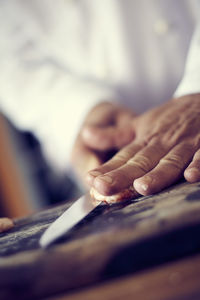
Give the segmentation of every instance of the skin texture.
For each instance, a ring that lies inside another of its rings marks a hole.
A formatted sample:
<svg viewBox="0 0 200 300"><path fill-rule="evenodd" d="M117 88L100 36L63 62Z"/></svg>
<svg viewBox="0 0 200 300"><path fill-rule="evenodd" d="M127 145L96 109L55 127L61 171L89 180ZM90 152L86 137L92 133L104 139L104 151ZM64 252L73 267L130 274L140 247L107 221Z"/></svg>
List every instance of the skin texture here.
<svg viewBox="0 0 200 300"><path fill-rule="evenodd" d="M0 233L5 232L14 227L14 224L12 220L8 218L0 218Z"/></svg>
<svg viewBox="0 0 200 300"><path fill-rule="evenodd" d="M200 181L200 94L194 94L170 100L163 105L149 111L139 116L133 116L132 121L126 124L128 132L131 129L127 127L130 125L134 134L130 143L127 139L124 143L125 146L118 144L119 151L108 161L88 173L86 179L89 185L93 187L100 193L104 195L111 195L119 192L133 185L137 192L143 195L149 195L158 192L174 183L183 176L190 183ZM90 148L94 150L99 150L99 146L103 150L107 151L112 145L113 140L105 146L103 142L99 141L93 144L93 138L97 139L101 136L96 133L98 138L93 136L92 131L90 131ZM101 137L105 140L107 133L105 129ZM83 138L85 145L87 145L87 141Z"/></svg>
<svg viewBox="0 0 200 300"><path fill-rule="evenodd" d="M110 158L115 153L124 146L131 142L134 138L135 134L132 122L136 114L115 104L107 102L103 102L95 107L88 115L76 140L74 145L71 157L71 161L74 167L74 169L77 175L86 186L87 188L88 186L85 182L87 172L99 166Z"/></svg>

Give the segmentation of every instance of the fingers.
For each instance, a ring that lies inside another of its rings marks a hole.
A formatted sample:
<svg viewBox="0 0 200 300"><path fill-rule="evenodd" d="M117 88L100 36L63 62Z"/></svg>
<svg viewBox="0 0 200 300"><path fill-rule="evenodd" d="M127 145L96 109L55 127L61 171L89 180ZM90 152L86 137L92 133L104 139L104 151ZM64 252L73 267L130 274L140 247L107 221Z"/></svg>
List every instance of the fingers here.
<svg viewBox="0 0 200 300"><path fill-rule="evenodd" d="M195 150L193 146L189 144L181 143L172 149L167 155L163 157L154 169L142 177L134 181L134 187L136 191L143 195L147 195L152 194L159 191L173 183L181 177L185 168L191 160L191 158L194 154Z"/></svg>
<svg viewBox="0 0 200 300"><path fill-rule="evenodd" d="M118 168L123 165L142 148L142 145L138 143L132 143L125 147L120 151L111 159L107 162L98 168L95 169L91 171L87 174L86 180L88 183L88 184L92 186L94 184L94 180L95 180L97 176L103 175Z"/></svg>
<svg viewBox="0 0 200 300"><path fill-rule="evenodd" d="M85 144L89 147L96 150L103 151L111 149L118 149L129 143L133 140L135 134L134 133L132 127L131 129L131 125L127 125L126 127L110 126L103 127L88 125L83 128L82 133L82 138Z"/></svg>
<svg viewBox="0 0 200 300"><path fill-rule="evenodd" d="M108 102L103 102L94 107L93 108L86 117L85 124L90 125L102 126L110 124L114 122L116 113L117 113L118 109L118 108L115 104Z"/></svg>
<svg viewBox="0 0 200 300"><path fill-rule="evenodd" d="M120 162L116 159L117 156L101 168L101 167L95 170L101 172L102 175L97 175L95 179L93 179L93 186L101 193L105 195L109 195L117 193L131 185L135 179L140 177L147 173L156 166L159 161L166 153L166 149L160 144L158 140L153 140L147 147L141 144L137 144L133 143L131 147L127 147L118 153L119 157L124 157Z"/></svg>
<svg viewBox="0 0 200 300"><path fill-rule="evenodd" d="M187 181L191 183L197 182L200 181L200 150L198 150L195 154L192 161L186 169L184 173L184 176Z"/></svg>
<svg viewBox="0 0 200 300"><path fill-rule="evenodd" d="M89 114L86 119L85 123L81 131L81 137L84 143L89 147L96 150L101 151L106 151L112 149L119 149L124 146L131 142L135 136L135 133L133 129L133 124L132 120L137 116L133 112L113 104L109 103L102 103L94 108Z"/></svg>
<svg viewBox="0 0 200 300"><path fill-rule="evenodd" d="M171 101L164 105L150 111L134 119L131 125L135 128L137 141L133 142L128 146L123 149L112 159L102 166L95 169L96 174L91 172L88 176L90 183L96 188L99 193L106 195L117 193L128 187L134 182L134 186L137 191L145 196L159 191L173 183L184 174L185 178L190 182L195 182L200 180L200 150L198 150L200 146L199 128L200 124L200 113L199 102L193 102L189 97L182 101ZM92 134L101 137L93 142L99 144L102 150L113 145L117 145L117 137L110 137L115 135L110 128L110 136L108 135L108 140L104 143L100 134ZM112 126L115 123L110 123L103 127ZM145 143L138 143L139 139L145 141ZM152 140L157 138L157 143ZM118 132L118 136L123 135Z"/></svg>

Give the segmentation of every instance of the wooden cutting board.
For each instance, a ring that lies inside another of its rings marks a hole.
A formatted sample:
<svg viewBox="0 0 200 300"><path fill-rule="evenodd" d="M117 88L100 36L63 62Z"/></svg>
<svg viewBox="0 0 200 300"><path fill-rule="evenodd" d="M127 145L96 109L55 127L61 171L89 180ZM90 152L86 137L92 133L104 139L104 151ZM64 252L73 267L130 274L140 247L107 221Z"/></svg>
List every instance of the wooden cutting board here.
<svg viewBox="0 0 200 300"><path fill-rule="evenodd" d="M0 234L0 299L39 299L62 292L69 293L75 289L87 287L129 274L135 274L139 271L144 271L156 266L172 262L178 259L188 257L200 251L200 184L193 184L181 183L157 195L145 197L108 207L99 207L57 243L46 250L40 249L38 242L41 235L51 222L55 220L71 203L65 204L39 213L23 219L16 220L16 227L6 234ZM199 262L196 268L200 268Z"/></svg>

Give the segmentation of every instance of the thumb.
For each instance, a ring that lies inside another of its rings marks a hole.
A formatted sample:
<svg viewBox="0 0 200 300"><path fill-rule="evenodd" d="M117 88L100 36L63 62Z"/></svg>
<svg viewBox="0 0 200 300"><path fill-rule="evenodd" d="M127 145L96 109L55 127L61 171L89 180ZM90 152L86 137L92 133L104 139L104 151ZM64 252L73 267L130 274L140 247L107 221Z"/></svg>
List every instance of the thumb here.
<svg viewBox="0 0 200 300"><path fill-rule="evenodd" d="M102 151L114 149L119 149L132 141L135 135L130 123L130 126L126 124L126 126L120 126L116 125L108 126L101 127L92 125L86 125L82 130L82 138L85 144L92 149Z"/></svg>
<svg viewBox="0 0 200 300"><path fill-rule="evenodd" d="M101 165L102 163L101 157L100 157L93 151L83 144L79 136L75 143L74 148L71 154L71 162L77 178L81 179L82 183L86 186L85 178L85 174L86 176L87 172Z"/></svg>

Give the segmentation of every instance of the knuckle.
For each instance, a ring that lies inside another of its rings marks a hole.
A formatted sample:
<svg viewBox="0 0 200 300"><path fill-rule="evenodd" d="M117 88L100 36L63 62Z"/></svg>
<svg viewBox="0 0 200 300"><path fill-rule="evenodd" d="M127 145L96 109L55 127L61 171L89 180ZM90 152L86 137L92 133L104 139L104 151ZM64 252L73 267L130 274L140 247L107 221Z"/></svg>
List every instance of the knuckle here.
<svg viewBox="0 0 200 300"><path fill-rule="evenodd" d="M126 162L131 156L132 158L133 153L133 149L130 147L125 147L122 151L118 152L114 157L114 159L119 161Z"/></svg>
<svg viewBox="0 0 200 300"><path fill-rule="evenodd" d="M119 153L113 157L113 160L121 162L123 162L127 161L127 157L128 155L126 153L122 152L123 153Z"/></svg>
<svg viewBox="0 0 200 300"><path fill-rule="evenodd" d="M129 165L133 167L137 167L136 168L141 170L146 173L148 171L152 168L152 163L150 159L148 157L141 154L136 155L138 156L132 158L127 161L127 165Z"/></svg>
<svg viewBox="0 0 200 300"><path fill-rule="evenodd" d="M176 154L171 154L170 156L162 158L160 161L161 164L165 164L170 165L170 166L176 168L174 169L182 170L182 161L180 156Z"/></svg>

